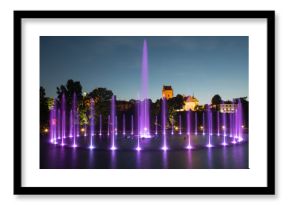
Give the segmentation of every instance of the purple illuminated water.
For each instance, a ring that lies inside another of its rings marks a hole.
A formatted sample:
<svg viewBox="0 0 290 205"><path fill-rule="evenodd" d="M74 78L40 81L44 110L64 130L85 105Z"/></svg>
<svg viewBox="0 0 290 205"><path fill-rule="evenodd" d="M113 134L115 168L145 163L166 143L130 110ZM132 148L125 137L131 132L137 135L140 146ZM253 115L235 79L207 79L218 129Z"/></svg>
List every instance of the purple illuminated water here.
<svg viewBox="0 0 290 205"><path fill-rule="evenodd" d="M62 141L61 140L61 145L64 145L64 138L66 138L66 108L65 103L66 105L65 96L63 93L62 98L61 104L62 120L62 133L61 137Z"/></svg>
<svg viewBox="0 0 290 205"><path fill-rule="evenodd" d="M219 111L217 111L217 124L216 122L217 126L216 124L217 130L217 135L220 136L220 129L219 116Z"/></svg>
<svg viewBox="0 0 290 205"><path fill-rule="evenodd" d="M166 112L167 108L166 98L164 96L162 99L162 126L163 142L163 146L162 148L165 152L168 149L167 145L166 130L167 114Z"/></svg>
<svg viewBox="0 0 290 205"><path fill-rule="evenodd" d="M212 138L211 140L212 136L212 112L210 108L211 107L208 107L207 112L207 124L208 138L208 142L207 147L211 147L213 146L212 143Z"/></svg>
<svg viewBox="0 0 290 205"><path fill-rule="evenodd" d="M179 115L179 135L183 134L182 133L182 126L181 115Z"/></svg>
<svg viewBox="0 0 290 205"><path fill-rule="evenodd" d="M156 115L155 117L155 135L157 135L158 131L158 120Z"/></svg>
<svg viewBox="0 0 290 205"><path fill-rule="evenodd" d="M111 150L116 150L117 148L115 144L115 129L116 123L115 119L116 121L115 115L116 117L116 96L113 95L111 101L111 123L110 121L111 127Z"/></svg>
<svg viewBox="0 0 290 205"><path fill-rule="evenodd" d="M102 136L102 116L100 113L99 118L99 136Z"/></svg>
<svg viewBox="0 0 290 205"><path fill-rule="evenodd" d="M202 124L203 135L205 135L205 112L203 112L203 124L202 122L203 126Z"/></svg>
<svg viewBox="0 0 290 205"><path fill-rule="evenodd" d="M77 129L76 125L77 123L76 118L77 120L77 109L76 105L77 107L76 93L74 93L73 96L72 114L72 120L73 130L72 128L73 132L73 147L77 147L76 141Z"/></svg>
<svg viewBox="0 0 290 205"><path fill-rule="evenodd" d="M198 131L198 119L197 112L195 112L195 135L197 135Z"/></svg>
<svg viewBox="0 0 290 205"><path fill-rule="evenodd" d="M92 149L94 148L93 140L95 132L95 118L94 120L95 116L94 105L94 100L92 99L90 99L90 144L89 148Z"/></svg>
<svg viewBox="0 0 290 205"><path fill-rule="evenodd" d="M108 117L108 122L107 131L107 135L110 136L110 122L111 124L110 118L110 114Z"/></svg>
<svg viewBox="0 0 290 205"><path fill-rule="evenodd" d="M189 109L187 112L187 133L188 143L186 148L188 149L192 149L191 142L191 112Z"/></svg>
<svg viewBox="0 0 290 205"><path fill-rule="evenodd" d="M139 131L139 135L144 138L150 138L150 118L149 114L150 112L148 96L148 55L147 42L145 39L143 45L142 59L141 84L141 91L140 108L140 112L138 117L139 119L139 127L140 125Z"/></svg>
<svg viewBox="0 0 290 205"><path fill-rule="evenodd" d="M125 114L123 114L123 135L127 134L126 133L126 132L125 129L126 131L125 120Z"/></svg>
<svg viewBox="0 0 290 205"><path fill-rule="evenodd" d="M135 134L134 133L134 117L135 116L131 115L131 135Z"/></svg>

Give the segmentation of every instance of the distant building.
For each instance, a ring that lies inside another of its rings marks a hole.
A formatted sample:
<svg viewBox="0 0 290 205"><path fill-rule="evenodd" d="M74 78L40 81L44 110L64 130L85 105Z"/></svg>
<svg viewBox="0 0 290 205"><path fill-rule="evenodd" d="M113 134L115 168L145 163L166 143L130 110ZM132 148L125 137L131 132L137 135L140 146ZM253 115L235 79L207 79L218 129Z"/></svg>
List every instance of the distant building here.
<svg viewBox="0 0 290 205"><path fill-rule="evenodd" d="M164 84L162 91L162 97L167 99L167 100L173 97L173 90L171 86L165 86Z"/></svg>
<svg viewBox="0 0 290 205"><path fill-rule="evenodd" d="M196 106L197 107L199 103L198 99L193 96L188 96L185 98L183 110L186 111L192 110L192 111L196 110Z"/></svg>
<svg viewBox="0 0 290 205"><path fill-rule="evenodd" d="M237 104L233 103L224 103L219 105L219 109L221 113L233 113L235 112L237 108Z"/></svg>

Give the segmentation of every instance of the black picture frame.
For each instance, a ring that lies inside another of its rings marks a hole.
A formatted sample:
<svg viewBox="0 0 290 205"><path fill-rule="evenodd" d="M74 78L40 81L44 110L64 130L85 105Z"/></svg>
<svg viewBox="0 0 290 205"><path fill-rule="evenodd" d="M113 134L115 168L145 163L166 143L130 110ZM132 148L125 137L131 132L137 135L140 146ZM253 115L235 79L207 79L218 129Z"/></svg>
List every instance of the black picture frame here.
<svg viewBox="0 0 290 205"><path fill-rule="evenodd" d="M222 194L233 195L239 195L243 194L252 195L270 195L275 194L275 101L275 11L14 11L14 194L19 195L36 194L53 194L57 195L64 194L98 194L105 195L112 194L117 195L121 194L140 195L148 194L153 195L189 195L196 194L200 195L209 194L217 195ZM144 19L149 18L200 18L241 19L266 19L267 23L267 186L265 187L22 187L22 172L21 147L22 141L21 136L22 124L21 120L22 114L21 106L22 98L21 88L22 86L21 77L22 71L21 64L22 60L21 45L22 31L21 29L22 19L32 19L35 18L41 19L56 18L140 18ZM271 101L271 106L268 105Z"/></svg>

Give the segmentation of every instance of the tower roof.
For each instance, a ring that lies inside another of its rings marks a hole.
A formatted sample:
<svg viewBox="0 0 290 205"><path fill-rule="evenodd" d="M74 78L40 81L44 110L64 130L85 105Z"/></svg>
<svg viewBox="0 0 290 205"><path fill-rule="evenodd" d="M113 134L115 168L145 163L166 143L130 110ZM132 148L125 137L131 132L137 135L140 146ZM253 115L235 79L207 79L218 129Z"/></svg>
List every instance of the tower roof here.
<svg viewBox="0 0 290 205"><path fill-rule="evenodd" d="M163 90L172 90L172 88L169 84L169 86L163 85Z"/></svg>

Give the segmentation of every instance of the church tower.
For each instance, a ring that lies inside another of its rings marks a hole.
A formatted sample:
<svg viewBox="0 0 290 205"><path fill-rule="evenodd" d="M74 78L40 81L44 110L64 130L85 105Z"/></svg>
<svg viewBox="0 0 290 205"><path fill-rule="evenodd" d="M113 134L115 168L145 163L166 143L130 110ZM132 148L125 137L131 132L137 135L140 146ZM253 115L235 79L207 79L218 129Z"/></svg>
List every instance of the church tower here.
<svg viewBox="0 0 290 205"><path fill-rule="evenodd" d="M171 86L167 86L163 85L162 94L163 99L165 97L167 100L173 97L173 90Z"/></svg>

